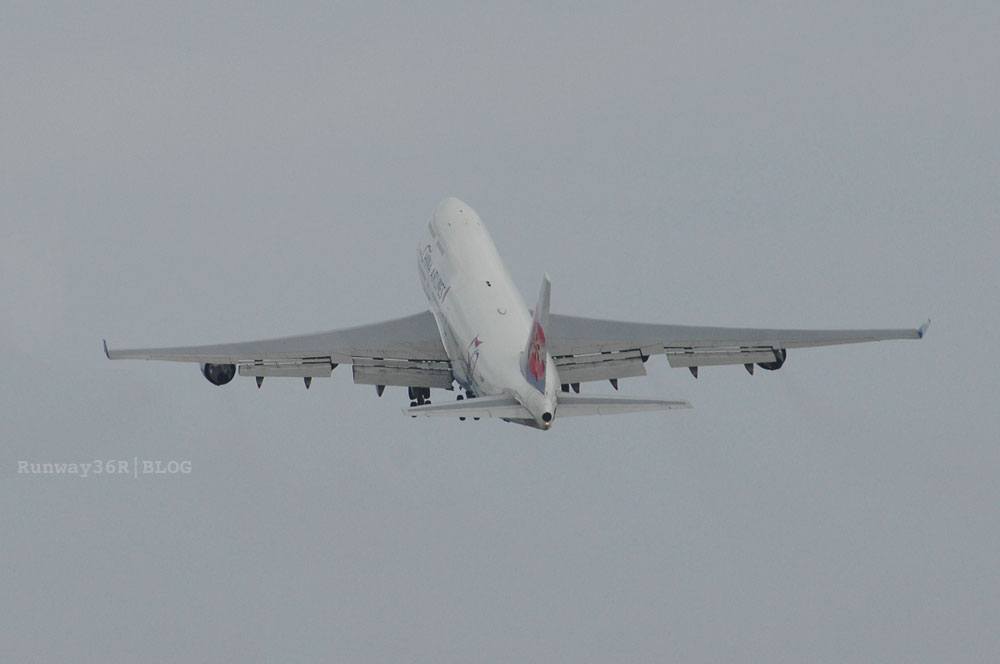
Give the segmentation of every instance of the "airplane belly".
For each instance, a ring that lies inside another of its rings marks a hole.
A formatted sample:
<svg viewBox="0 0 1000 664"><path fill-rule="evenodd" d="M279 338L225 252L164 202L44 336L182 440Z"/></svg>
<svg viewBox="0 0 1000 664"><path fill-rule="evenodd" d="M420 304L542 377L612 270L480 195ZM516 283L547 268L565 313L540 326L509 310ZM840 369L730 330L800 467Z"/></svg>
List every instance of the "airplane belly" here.
<svg viewBox="0 0 1000 664"><path fill-rule="evenodd" d="M517 305L502 298L492 297L484 298L475 287L453 287L448 303L442 309L442 314L457 351L457 357L452 358L455 374L463 373L475 393L482 395L503 393L504 387L519 377L519 361L525 335L530 323L526 310L519 311Z"/></svg>

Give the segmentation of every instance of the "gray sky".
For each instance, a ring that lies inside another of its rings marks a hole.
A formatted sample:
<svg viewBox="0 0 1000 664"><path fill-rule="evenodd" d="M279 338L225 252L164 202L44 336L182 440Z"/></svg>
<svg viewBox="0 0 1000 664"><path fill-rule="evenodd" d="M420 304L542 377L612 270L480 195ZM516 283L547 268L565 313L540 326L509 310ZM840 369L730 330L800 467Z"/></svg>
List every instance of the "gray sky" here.
<svg viewBox="0 0 1000 664"><path fill-rule="evenodd" d="M997 3L732 3L689 6L395 4L264 6L213 3L105 4L7 2L0 9L0 317L6 368L0 386L0 659L7 661L782 661L988 661L1000 658L1000 521L996 332L1000 324L1000 136ZM935 319L927 340L792 352L783 371L750 377L739 367L703 371L700 379L651 360L648 378L623 381L622 393L691 400L691 412L559 421L549 434L494 422L411 421L400 414L404 393L391 387L381 400L342 369L307 392L293 379L212 387L189 365L105 361L99 340L122 346L235 341L378 321L426 309L416 275L416 241L437 200L458 195L478 209L528 301L546 270L552 275L554 312L657 322L802 327L910 327ZM189 476L76 478L18 475L16 463L134 459L191 460Z"/></svg>

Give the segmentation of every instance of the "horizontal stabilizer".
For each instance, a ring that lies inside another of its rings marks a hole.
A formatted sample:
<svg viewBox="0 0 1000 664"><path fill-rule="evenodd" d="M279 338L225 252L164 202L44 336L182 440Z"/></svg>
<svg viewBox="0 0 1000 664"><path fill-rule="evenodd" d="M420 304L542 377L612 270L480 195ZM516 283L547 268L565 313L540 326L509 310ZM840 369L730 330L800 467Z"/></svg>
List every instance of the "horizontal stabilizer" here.
<svg viewBox="0 0 1000 664"><path fill-rule="evenodd" d="M442 404L430 404L405 408L403 410L404 414L412 416L436 416L481 418L532 419L531 413L514 398L506 395L480 397Z"/></svg>
<svg viewBox="0 0 1000 664"><path fill-rule="evenodd" d="M643 398L636 398L620 396L585 396L565 394L558 395L556 417L568 417L594 415L608 415L660 410L686 409L691 408L691 403L684 401L673 401Z"/></svg>

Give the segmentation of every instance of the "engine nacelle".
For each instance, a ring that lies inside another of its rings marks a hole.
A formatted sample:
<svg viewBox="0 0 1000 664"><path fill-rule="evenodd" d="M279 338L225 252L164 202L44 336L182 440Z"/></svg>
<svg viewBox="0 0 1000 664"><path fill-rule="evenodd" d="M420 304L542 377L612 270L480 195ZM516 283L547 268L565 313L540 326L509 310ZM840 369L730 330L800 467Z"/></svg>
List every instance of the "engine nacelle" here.
<svg viewBox="0 0 1000 664"><path fill-rule="evenodd" d="M787 354L786 349L774 349L773 352L774 353L775 361L771 362L758 363L758 366L763 369L771 371L780 369L785 362Z"/></svg>
<svg viewBox="0 0 1000 664"><path fill-rule="evenodd" d="M231 382L237 373L237 369L235 364L201 364L201 371L205 378L211 383L217 386L221 386Z"/></svg>

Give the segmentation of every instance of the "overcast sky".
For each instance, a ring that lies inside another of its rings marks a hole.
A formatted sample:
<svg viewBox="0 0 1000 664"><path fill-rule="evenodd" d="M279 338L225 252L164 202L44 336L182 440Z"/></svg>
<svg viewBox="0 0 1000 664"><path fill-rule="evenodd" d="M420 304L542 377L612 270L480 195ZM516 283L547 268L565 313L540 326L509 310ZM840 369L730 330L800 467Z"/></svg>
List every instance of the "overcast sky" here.
<svg viewBox="0 0 1000 664"><path fill-rule="evenodd" d="M990 661L1000 659L1000 473L997 336L1000 325L1000 8L995 2L611 4L396 4L106 3L5 2L0 8L0 342L5 350L0 395L0 655L2 661L563 661ZM553 312L654 322L787 327L913 327L934 318L926 340L791 352L783 370L749 376L740 367L705 369L698 380L654 357L647 378L621 381L623 394L691 400L691 411L558 421L548 433L502 423L404 418L405 391L354 385L345 366L307 392L299 380L237 381L216 389L192 365L106 361L100 339L120 347L236 341L374 322L426 309L416 270L417 238L439 199L453 194L477 208L527 301L550 272ZM18 474L18 462L133 460L191 461L190 475L70 477Z"/></svg>

